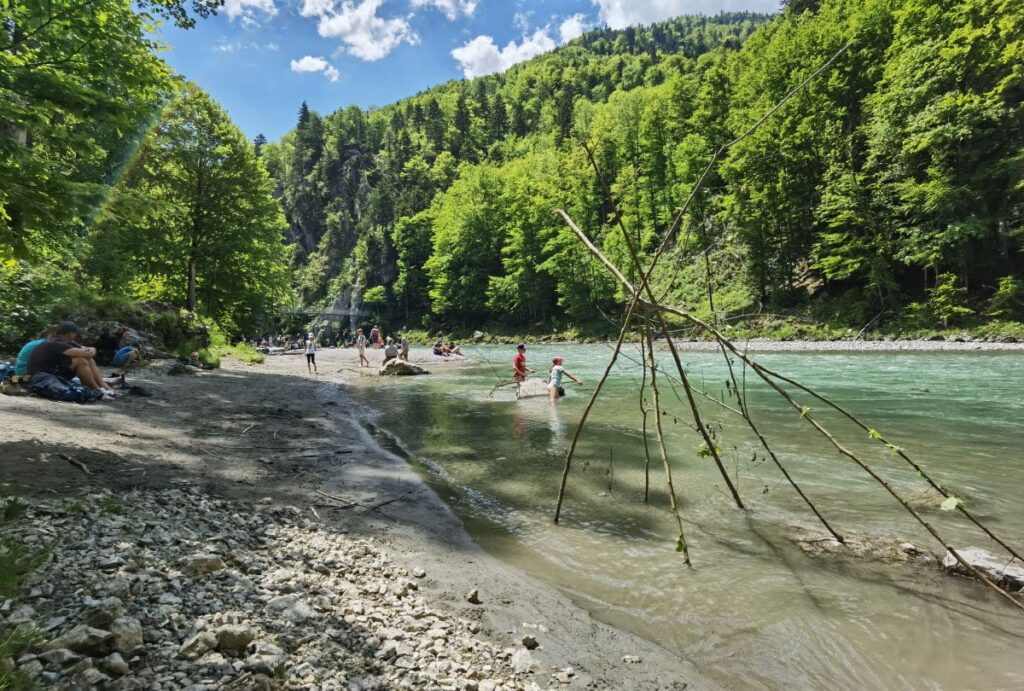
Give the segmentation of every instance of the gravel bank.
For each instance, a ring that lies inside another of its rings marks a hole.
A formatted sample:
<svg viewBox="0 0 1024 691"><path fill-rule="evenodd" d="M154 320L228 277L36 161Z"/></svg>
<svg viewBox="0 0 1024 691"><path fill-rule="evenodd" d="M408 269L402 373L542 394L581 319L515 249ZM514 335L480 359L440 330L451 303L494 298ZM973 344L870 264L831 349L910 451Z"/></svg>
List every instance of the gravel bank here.
<svg viewBox="0 0 1024 691"><path fill-rule="evenodd" d="M256 367L228 361L222 370L178 377L147 369L133 378L155 395L86 406L54 403L35 398L0 396L1 457L0 496L20 495L30 503L28 517L0 526L0 539L49 553L46 562L28 576L21 596L0 602L0 622L38 627L41 636L12 660L46 687L62 688L247 689L534 688L653 689L709 688L711 684L691 665L654 644L595 621L557 591L484 554L448 508L403 460L379 448L358 421L341 379L357 375L345 352L334 359L325 352L320 367L332 376L308 377L303 357L278 357Z"/></svg>

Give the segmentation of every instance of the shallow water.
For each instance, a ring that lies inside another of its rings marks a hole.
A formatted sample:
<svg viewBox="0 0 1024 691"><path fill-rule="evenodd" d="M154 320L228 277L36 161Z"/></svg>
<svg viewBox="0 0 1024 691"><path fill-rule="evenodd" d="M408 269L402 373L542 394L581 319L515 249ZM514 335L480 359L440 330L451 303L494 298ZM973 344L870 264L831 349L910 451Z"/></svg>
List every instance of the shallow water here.
<svg viewBox="0 0 1024 691"><path fill-rule="evenodd" d="M479 364L437 368L431 377L363 380L353 391L357 399L380 412L375 422L392 433L438 484L475 538L486 550L557 586L600 618L665 645L696 664L705 674L731 688L1024 688L1024 615L977 584L913 566L807 556L791 541L792 526L821 528L771 462L764 459L742 421L704 399L700 410L719 431L724 458L749 510L736 509L712 460L698 456L699 436L688 427L685 400L663 388L664 425L694 568L686 568L678 552L651 420L650 502L644 503L643 445L636 346L627 348L588 423L570 479L560 527L551 522L565 451L587 400L611 353L606 346L530 347L530 366L545 372L553 354L565 355L567 369L585 381L585 389L567 383L569 395L555 406L542 399L515 401L510 388L491 389L510 374L511 350L485 346L466 353ZM830 396L904 448L1009 542L1024 549L1024 518L1020 500L1024 479L1024 360L1022 354L941 353L782 353L757 355L757 360ZM876 482L837 452L778 397L748 374L746 384L751 414L788 469L839 531L891 536L939 551L939 547ZM820 404L794 393L799 403L866 457L902 492L922 490L923 482L895 456ZM720 355L683 353L693 383L714 397L725 395L726 370ZM992 546L955 515L928 508L923 514L958 545Z"/></svg>

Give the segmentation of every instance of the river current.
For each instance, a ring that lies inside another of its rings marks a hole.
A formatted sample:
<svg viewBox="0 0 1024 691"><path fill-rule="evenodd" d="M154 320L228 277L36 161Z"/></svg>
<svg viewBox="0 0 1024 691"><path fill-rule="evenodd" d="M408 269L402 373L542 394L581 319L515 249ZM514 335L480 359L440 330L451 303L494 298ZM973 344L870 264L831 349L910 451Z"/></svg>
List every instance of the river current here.
<svg viewBox="0 0 1024 691"><path fill-rule="evenodd" d="M528 363L543 376L555 354L565 357L567 370L585 382L582 388L567 382L568 396L553 407L544 398L515 400L511 387L493 387L510 376L512 350L507 347L469 348L470 365L438 368L428 377L361 380L352 394L377 412L374 422L393 436L462 518L471 534L487 551L560 588L597 618L658 642L696 664L704 674L730 688L870 688L899 689L1024 688L1024 616L978 584L915 565L806 555L792 539L796 527L820 531L820 525L771 462L766 460L742 420L702 398L701 411L718 432L723 458L748 508L737 510L712 460L699 454L700 438L687 424L689 417L682 392L662 383L663 420L693 566L687 569L678 552L651 420L650 500L644 503L644 460L639 399L641 372L637 347L628 345L589 421L570 478L560 526L551 523L566 449L590 394L611 354L607 346L531 346ZM802 353L759 353L756 360L831 397L897 443L1010 543L1024 550L1024 355L1017 353ZM839 531L906 540L941 554L941 547L870 477L838 453L792 409L748 372L744 381L751 415L797 481ZM926 486L900 459L844 419L794 390L798 402L866 458L902 492L919 496ZM730 404L724 360L714 353L683 353L690 377L699 389ZM958 546L996 548L955 514L926 507L923 514Z"/></svg>

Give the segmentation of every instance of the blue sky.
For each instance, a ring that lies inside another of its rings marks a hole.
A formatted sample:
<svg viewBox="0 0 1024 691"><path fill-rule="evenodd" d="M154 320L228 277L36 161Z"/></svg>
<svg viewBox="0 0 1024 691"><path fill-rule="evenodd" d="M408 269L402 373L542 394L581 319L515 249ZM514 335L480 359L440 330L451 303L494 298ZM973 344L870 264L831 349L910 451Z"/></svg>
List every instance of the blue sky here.
<svg viewBox="0 0 1024 691"><path fill-rule="evenodd" d="M251 137L261 132L273 141L293 127L302 101L324 114L353 103L365 108L387 104L447 80L496 72L555 47L589 29L605 25L614 28L657 21L682 14L714 14L720 11L776 11L779 0L227 0L217 17L201 21L190 31L164 26L157 35L168 48L161 56L177 71L204 88L225 107L233 120Z"/></svg>

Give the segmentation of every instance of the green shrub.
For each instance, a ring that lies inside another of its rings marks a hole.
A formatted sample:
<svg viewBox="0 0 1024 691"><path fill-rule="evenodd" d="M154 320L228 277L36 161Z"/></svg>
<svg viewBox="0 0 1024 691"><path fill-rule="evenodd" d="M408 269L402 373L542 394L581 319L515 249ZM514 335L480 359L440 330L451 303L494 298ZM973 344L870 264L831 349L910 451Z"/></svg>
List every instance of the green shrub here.
<svg viewBox="0 0 1024 691"><path fill-rule="evenodd" d="M1024 280L1015 276L1010 275L999 278L999 285L997 290L990 300L987 312L989 316L1013 319L1024 317Z"/></svg>

